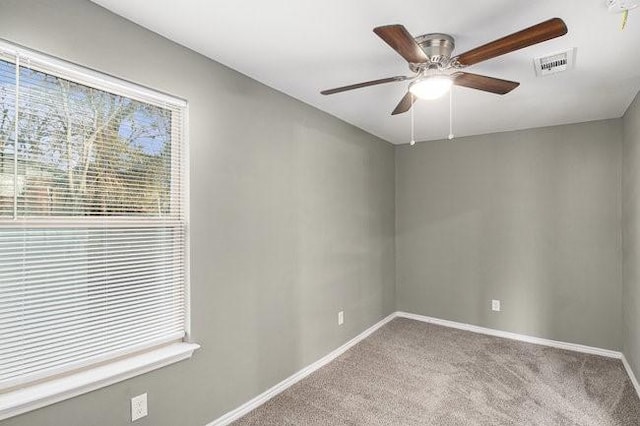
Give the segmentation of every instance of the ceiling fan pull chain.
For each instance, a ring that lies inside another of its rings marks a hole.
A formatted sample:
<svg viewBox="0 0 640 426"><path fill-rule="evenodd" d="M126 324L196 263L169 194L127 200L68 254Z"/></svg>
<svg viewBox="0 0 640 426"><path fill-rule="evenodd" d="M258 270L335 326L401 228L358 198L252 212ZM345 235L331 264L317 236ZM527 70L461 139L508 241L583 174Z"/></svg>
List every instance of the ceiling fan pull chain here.
<svg viewBox="0 0 640 426"><path fill-rule="evenodd" d="M453 129L452 130L453 124L452 125L453 117L453 111L452 102L453 92L453 88L452 86L449 92L449 102L449 120L450 118L449 127L449 132L448 139L451 140L454 138Z"/></svg>
<svg viewBox="0 0 640 426"><path fill-rule="evenodd" d="M411 127L411 137L410 144L411 146L415 145L414 128L414 111L415 107L413 107L410 109Z"/></svg>

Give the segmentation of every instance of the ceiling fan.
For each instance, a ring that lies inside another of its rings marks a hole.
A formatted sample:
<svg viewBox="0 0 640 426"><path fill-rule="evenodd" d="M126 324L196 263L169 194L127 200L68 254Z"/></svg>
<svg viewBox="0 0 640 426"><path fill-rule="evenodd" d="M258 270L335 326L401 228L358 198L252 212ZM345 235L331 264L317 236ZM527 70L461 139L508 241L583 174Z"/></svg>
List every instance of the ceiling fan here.
<svg viewBox="0 0 640 426"><path fill-rule="evenodd" d="M415 75L411 76L397 76L359 83L322 91L321 94L328 95L380 84L404 81L410 81L408 91L393 111L392 116L410 110L416 99L435 99L447 93L452 84L502 95L508 93L519 86L518 82L511 81L460 71L468 66L567 34L567 27L561 18L553 18L546 21L483 45L451 58L455 45L454 39L450 35L438 33L425 34L414 38L403 25L390 25L378 27L372 30L408 62L409 68Z"/></svg>

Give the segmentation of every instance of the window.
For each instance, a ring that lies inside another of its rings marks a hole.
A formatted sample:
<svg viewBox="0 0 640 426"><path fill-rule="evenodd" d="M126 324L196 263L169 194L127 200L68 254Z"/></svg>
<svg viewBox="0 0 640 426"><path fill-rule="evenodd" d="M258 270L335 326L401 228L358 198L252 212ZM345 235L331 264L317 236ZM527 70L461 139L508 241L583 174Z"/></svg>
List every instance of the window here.
<svg viewBox="0 0 640 426"><path fill-rule="evenodd" d="M184 340L188 330L187 311L187 208L185 117L185 102L10 45L2 45L4 52L0 57L0 342L0 393L46 379L50 379Z"/></svg>

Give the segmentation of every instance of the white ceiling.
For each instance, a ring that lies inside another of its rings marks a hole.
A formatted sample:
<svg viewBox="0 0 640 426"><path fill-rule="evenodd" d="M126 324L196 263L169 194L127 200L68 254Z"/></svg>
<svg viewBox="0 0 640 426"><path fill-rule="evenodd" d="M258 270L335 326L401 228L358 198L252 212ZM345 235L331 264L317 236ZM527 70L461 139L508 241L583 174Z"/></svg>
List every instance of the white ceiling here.
<svg viewBox="0 0 640 426"><path fill-rule="evenodd" d="M553 17L563 18L569 30L566 36L472 66L468 71L522 82L519 87L505 97L463 88L454 89L454 134L461 136L617 117L622 115L640 88L640 9L631 11L626 30L620 31L621 15L609 13L603 0L404 0L400 1L376 0L154 0L92 0L107 9L289 95L325 111L393 143L402 144L408 142L410 114L390 117L391 112L406 90L406 82L394 83L328 96L319 95L320 90L353 83L396 75L410 75L406 62L371 31L376 26L401 23L415 36L430 32L444 32L454 36L458 53ZM448 100L447 96L435 101L418 101L416 108L416 140L443 139L448 133ZM576 69L564 73L538 78L533 71L532 58L569 48L578 47Z"/></svg>

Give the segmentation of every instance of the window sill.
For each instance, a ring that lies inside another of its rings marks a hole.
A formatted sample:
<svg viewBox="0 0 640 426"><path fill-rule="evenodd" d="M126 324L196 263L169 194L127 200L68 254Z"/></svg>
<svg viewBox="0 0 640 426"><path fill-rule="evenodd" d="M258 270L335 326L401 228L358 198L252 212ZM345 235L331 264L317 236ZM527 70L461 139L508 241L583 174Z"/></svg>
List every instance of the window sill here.
<svg viewBox="0 0 640 426"><path fill-rule="evenodd" d="M0 421L7 418L39 408L137 376L182 360L190 358L199 345L190 343L174 343L169 345L143 353L68 375L23 387L0 394Z"/></svg>

